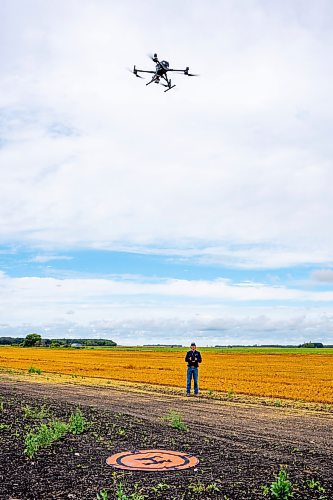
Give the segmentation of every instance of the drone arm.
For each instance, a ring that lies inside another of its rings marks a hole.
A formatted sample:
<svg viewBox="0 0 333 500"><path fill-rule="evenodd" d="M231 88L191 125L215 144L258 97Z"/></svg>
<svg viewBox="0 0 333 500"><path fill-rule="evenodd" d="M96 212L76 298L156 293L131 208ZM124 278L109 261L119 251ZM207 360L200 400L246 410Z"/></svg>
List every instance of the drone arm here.
<svg viewBox="0 0 333 500"><path fill-rule="evenodd" d="M143 70L136 69L135 72L148 73L154 74L156 73L155 71Z"/></svg>
<svg viewBox="0 0 333 500"><path fill-rule="evenodd" d="M187 67L183 70L177 69L170 69L167 71L171 71L181 73L187 76L199 76L196 74L189 73L189 67Z"/></svg>

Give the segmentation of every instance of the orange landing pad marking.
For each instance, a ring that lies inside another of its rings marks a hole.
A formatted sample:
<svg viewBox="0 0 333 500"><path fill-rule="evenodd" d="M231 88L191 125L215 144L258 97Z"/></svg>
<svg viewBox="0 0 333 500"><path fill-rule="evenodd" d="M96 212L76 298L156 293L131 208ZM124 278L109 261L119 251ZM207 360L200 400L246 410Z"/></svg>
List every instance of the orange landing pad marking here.
<svg viewBox="0 0 333 500"><path fill-rule="evenodd" d="M128 470L153 471L163 471L180 470L192 467L198 464L199 460L195 457L186 453L167 450L140 450L132 452L123 452L113 455L106 460L107 464L117 468Z"/></svg>

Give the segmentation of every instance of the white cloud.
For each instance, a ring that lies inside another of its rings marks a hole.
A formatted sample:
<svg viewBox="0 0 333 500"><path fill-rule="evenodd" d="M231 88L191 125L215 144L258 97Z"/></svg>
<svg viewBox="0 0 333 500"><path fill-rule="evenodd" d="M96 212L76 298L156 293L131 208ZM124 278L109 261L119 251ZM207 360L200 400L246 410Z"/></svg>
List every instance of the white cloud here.
<svg viewBox="0 0 333 500"><path fill-rule="evenodd" d="M42 263L50 262L51 261L72 260L72 257L68 256L60 255L36 255L35 257L31 258L32 263L33 262Z"/></svg>
<svg viewBox="0 0 333 500"><path fill-rule="evenodd" d="M309 340L322 342L331 345L333 341L333 315L328 315L320 311L315 318L300 314L296 311L281 319L272 319L270 311L265 315L253 315L245 317L234 312L229 311L230 316L202 317L197 314L188 315L186 319L178 317L175 313L172 317L138 316L129 318L92 321L84 324L68 321L29 323L14 326L6 325L0 325L0 335L24 336L29 333L36 332L42 334L43 338L105 338L112 339L121 345L166 344L174 344L187 345L194 340L201 346L222 345L276 344L289 345L297 345Z"/></svg>
<svg viewBox="0 0 333 500"><path fill-rule="evenodd" d="M166 280L151 282L126 277L125 281L112 279L92 279L10 278L2 273L0 284L0 313L4 323L0 330L7 333L17 329L17 333L37 328L48 336L101 336L110 337L121 343L151 343L153 337L155 344L167 338L169 343L187 343L187 337L193 335L211 345L222 343L298 343L308 336L324 338L328 341L333 335L333 311L330 305L333 299L333 292L313 292L270 286L254 282L232 283L227 280L204 281ZM73 318L70 322L67 315Z"/></svg>
<svg viewBox="0 0 333 500"><path fill-rule="evenodd" d="M269 285L249 281L233 283L226 279L204 280L165 279L149 281L144 279L125 277L125 279L79 278L69 278L65 279L30 277L11 278L3 274L0 280L4 313L13 297L18 301L35 304L41 309L48 304L60 304L64 303L83 304L88 301L92 308L96 308L96 302L104 307L116 302L123 297L133 302L148 299L157 303L165 299L199 299L213 302L226 301L253 302L260 301L279 301L328 302L333 300L333 291L312 291L288 288L282 285Z"/></svg>
<svg viewBox="0 0 333 500"><path fill-rule="evenodd" d="M318 282L325 283L333 283L333 270L329 269L321 269L323 270L318 270L313 272L311 276L313 280Z"/></svg>

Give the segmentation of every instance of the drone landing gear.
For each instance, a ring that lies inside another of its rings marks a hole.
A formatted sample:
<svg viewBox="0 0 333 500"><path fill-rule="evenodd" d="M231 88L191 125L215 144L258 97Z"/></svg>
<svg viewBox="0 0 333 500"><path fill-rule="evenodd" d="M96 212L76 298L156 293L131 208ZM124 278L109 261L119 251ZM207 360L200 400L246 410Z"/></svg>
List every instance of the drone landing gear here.
<svg viewBox="0 0 333 500"><path fill-rule="evenodd" d="M146 86L147 86L152 83L154 82L158 84L160 83L160 78L157 76L158 77L154 76L147 84L146 82Z"/></svg>
<svg viewBox="0 0 333 500"><path fill-rule="evenodd" d="M176 86L175 84L173 85L168 87L164 92L166 92L170 90Z"/></svg>
<svg viewBox="0 0 333 500"><path fill-rule="evenodd" d="M163 92L166 92L170 90L176 86L175 84L173 85L172 86L171 79L169 79L165 76L164 78L167 83L168 84L161 84L166 87L167 87L165 91Z"/></svg>

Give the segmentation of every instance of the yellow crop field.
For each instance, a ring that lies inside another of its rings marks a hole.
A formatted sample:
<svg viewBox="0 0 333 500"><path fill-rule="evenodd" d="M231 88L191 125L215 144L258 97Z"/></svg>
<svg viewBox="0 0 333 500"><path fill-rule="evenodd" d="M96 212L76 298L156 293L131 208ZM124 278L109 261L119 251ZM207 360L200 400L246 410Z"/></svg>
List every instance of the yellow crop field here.
<svg viewBox="0 0 333 500"><path fill-rule="evenodd" d="M283 398L333 404L333 354L304 354L264 352L243 352L228 350L215 351L202 349L203 362L199 370L199 385L201 390L232 392L238 394L276 398ZM0 369L4 371L9 369L26 371L32 366L46 373L74 375L99 379L105 379L183 388L185 384L186 365L184 361L185 351L180 349L169 350L119 349L85 349L79 350L67 349L0 347Z"/></svg>

